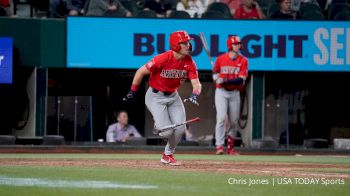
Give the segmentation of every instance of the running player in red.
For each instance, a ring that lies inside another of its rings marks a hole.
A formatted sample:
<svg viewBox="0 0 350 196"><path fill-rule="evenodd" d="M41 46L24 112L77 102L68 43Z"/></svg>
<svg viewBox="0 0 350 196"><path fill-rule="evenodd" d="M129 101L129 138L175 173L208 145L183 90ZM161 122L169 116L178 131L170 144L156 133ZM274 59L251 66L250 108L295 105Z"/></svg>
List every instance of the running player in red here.
<svg viewBox="0 0 350 196"><path fill-rule="evenodd" d="M184 100L184 102L189 101L197 105L198 105L198 97L201 92L201 84L198 78L198 74L196 65L191 56L189 55L192 48L190 41L192 39L186 31L175 31L170 36L170 44L171 50L167 51L156 56L154 58L137 70L132 83L131 89L127 95L122 99L126 101L134 99L135 94L138 90L140 84L146 75L150 75L149 80L149 88L146 93L145 98L145 102L148 109L151 113L155 123L155 127L162 127L173 124L184 122L186 119L185 109L182 101L177 91L178 87L187 79L190 79L193 89L192 94ZM159 133L159 135L168 139L161 161L162 163L172 165L180 165L173 156L175 149L179 142L185 130L185 124L172 130Z"/></svg>
<svg viewBox="0 0 350 196"><path fill-rule="evenodd" d="M227 153L233 155L238 155L239 153L234 150L234 137L238 129L238 125L240 105L240 91L244 86L245 81L248 75L248 60L243 56L239 54L241 47L241 42L239 36L230 36L227 40L227 44L228 52L219 56L216 61L213 70L213 79L216 85L215 98L215 104L217 113L216 118L215 136L216 140L216 154L223 154L224 152L223 146L225 141L225 121L227 117L230 125L229 129L227 132Z"/></svg>

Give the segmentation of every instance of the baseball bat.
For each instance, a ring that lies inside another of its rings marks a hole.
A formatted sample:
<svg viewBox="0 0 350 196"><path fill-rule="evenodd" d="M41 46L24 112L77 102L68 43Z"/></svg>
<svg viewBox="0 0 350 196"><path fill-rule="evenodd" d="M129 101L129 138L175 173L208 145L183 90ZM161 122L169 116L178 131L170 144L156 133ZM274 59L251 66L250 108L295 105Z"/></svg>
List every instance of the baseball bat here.
<svg viewBox="0 0 350 196"><path fill-rule="evenodd" d="M155 134L159 134L159 133L174 129L175 128L182 125L194 122L196 122L200 121L200 118L198 117L191 119L187 121L180 123L168 125L160 128L154 128L153 133Z"/></svg>
<svg viewBox="0 0 350 196"><path fill-rule="evenodd" d="M208 44L205 37L203 32L198 33L200 34L200 38L204 48L206 52L212 66L214 66L214 65L211 54L210 55L210 51L208 45Z"/></svg>

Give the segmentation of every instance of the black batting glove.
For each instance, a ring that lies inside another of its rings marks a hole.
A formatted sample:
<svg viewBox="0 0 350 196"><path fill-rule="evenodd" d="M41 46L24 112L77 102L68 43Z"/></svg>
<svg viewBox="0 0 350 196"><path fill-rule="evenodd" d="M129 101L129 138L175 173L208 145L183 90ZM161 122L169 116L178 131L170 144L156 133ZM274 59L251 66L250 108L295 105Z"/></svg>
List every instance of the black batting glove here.
<svg viewBox="0 0 350 196"><path fill-rule="evenodd" d="M123 101L126 102L131 102L135 101L136 94L137 93L131 90L127 93L127 95L123 97Z"/></svg>
<svg viewBox="0 0 350 196"><path fill-rule="evenodd" d="M185 102L189 101L198 106L199 106L198 99L199 95L192 93L188 98L184 99L184 103Z"/></svg>

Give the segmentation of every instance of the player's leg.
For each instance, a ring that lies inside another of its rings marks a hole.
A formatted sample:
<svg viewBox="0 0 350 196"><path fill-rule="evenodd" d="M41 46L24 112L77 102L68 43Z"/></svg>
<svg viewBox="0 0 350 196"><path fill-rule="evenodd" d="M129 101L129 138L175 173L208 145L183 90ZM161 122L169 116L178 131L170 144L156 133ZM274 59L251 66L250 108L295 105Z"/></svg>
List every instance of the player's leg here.
<svg viewBox="0 0 350 196"><path fill-rule="evenodd" d="M153 93L151 89L149 88L146 93L145 98L145 103L148 109L151 113L156 127L163 127L172 124L169 115L167 108L167 102L163 99L165 99L163 95L160 95L156 93ZM169 137L174 132L171 130L172 131L167 131L162 133L163 138L164 137Z"/></svg>
<svg viewBox="0 0 350 196"><path fill-rule="evenodd" d="M229 154L238 154L234 149L234 138L237 133L238 129L238 124L240 108L240 92L238 91L234 91L229 93L231 94L228 103L229 104L228 109L229 110L228 112L230 127L228 131L227 148L228 155Z"/></svg>
<svg viewBox="0 0 350 196"><path fill-rule="evenodd" d="M177 92L176 92L175 96L170 105L168 105L168 110L171 121L173 124L180 123L186 121L186 115L184 106L180 96L179 96ZM174 134L172 135L168 138L168 142L165 148L165 154L173 154L175 150L175 149L184 133L186 127L187 126L183 125L178 127L174 129Z"/></svg>
<svg viewBox="0 0 350 196"><path fill-rule="evenodd" d="M228 109L227 110L228 105L227 101L226 94L225 90L221 89L216 89L215 92L215 97L216 117L215 136L216 142L215 142L217 149L217 154L222 154L223 152L222 148L224 144L225 140L225 122Z"/></svg>

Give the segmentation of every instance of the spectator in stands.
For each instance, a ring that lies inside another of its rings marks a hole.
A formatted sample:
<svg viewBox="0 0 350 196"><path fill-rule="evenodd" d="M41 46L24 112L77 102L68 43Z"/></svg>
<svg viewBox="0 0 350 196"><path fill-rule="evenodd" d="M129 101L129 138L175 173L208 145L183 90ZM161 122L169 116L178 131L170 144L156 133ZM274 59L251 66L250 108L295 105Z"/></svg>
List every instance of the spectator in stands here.
<svg viewBox="0 0 350 196"><path fill-rule="evenodd" d="M300 18L299 13L292 10L291 7L291 0L276 0L276 1L279 5L280 6L280 10L271 15L271 19L276 19L293 20L298 19Z"/></svg>
<svg viewBox="0 0 350 196"><path fill-rule="evenodd" d="M191 18L200 18L202 14L206 9L203 4L201 0L181 0L177 5L176 10L181 11L185 11L190 14Z"/></svg>
<svg viewBox="0 0 350 196"><path fill-rule="evenodd" d="M139 138L143 137L141 135L133 125L128 124L128 113L124 110L122 110L117 113L116 118L117 122L110 125L108 128L106 135L106 141L109 142L117 142L117 141L121 142L125 142L129 139L134 138Z"/></svg>
<svg viewBox="0 0 350 196"><path fill-rule="evenodd" d="M67 0L67 4L68 14L72 16L83 15L84 13L84 7L87 0Z"/></svg>
<svg viewBox="0 0 350 196"><path fill-rule="evenodd" d="M172 7L170 3L166 2L164 2L164 3L159 0L145 0L145 4L144 6L145 10L152 10L156 12L158 17L168 17L170 15Z"/></svg>
<svg viewBox="0 0 350 196"><path fill-rule="evenodd" d="M11 11L10 7L11 3L10 5L10 0L0 0L0 16L11 16Z"/></svg>
<svg viewBox="0 0 350 196"><path fill-rule="evenodd" d="M126 9L120 2L119 0L87 0L87 2L85 6L85 15L90 16L104 16L107 12L112 13L110 12L114 13L114 15L130 17L132 16L131 12Z"/></svg>
<svg viewBox="0 0 350 196"><path fill-rule="evenodd" d="M232 16L234 16L235 12L240 6L241 4L241 0L220 0L220 2L227 4L231 11Z"/></svg>
<svg viewBox="0 0 350 196"><path fill-rule="evenodd" d="M265 19L265 15L261 9L258 3L254 0L242 0L242 3L240 7L235 11L234 18L237 19Z"/></svg>

